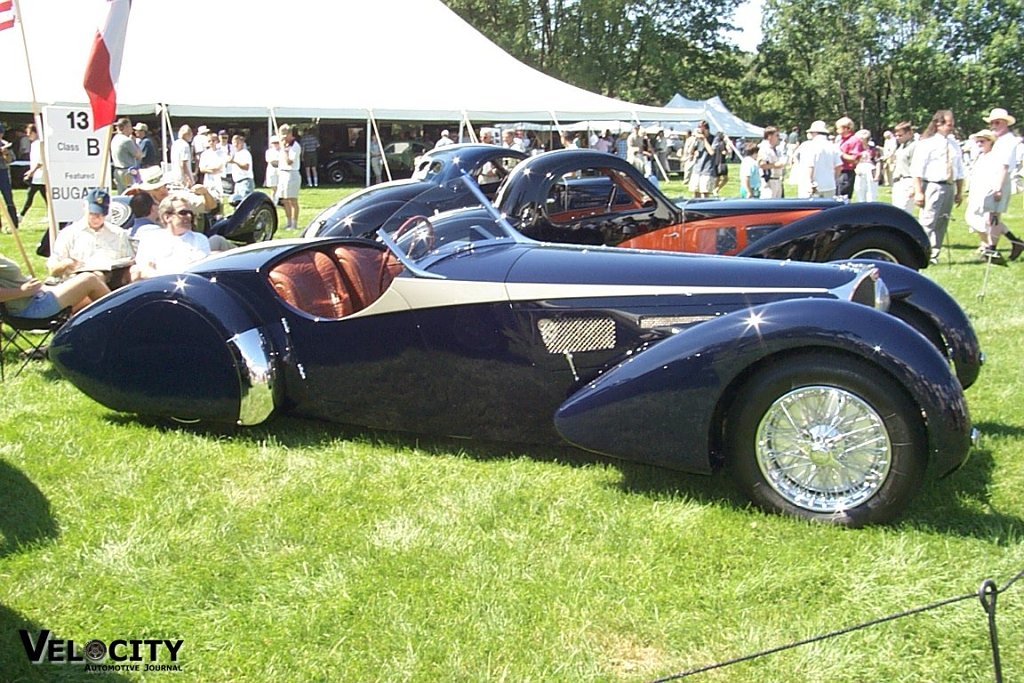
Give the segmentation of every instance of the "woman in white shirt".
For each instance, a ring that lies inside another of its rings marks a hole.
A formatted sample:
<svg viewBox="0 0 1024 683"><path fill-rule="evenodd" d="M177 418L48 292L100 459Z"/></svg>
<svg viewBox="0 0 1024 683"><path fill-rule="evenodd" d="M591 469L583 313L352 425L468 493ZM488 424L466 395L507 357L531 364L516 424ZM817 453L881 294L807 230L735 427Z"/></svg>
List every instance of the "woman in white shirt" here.
<svg viewBox="0 0 1024 683"><path fill-rule="evenodd" d="M133 281L165 274L182 273L188 266L210 255L210 243L205 235L192 231L195 215L192 205L183 197L172 193L161 201L159 207L159 216L166 229L144 233L140 239L134 265L131 270L131 277Z"/></svg>
<svg viewBox="0 0 1024 683"><path fill-rule="evenodd" d="M279 127L278 135L280 143L280 153L278 167L278 173L277 198L280 202L285 212L286 220L285 230L294 230L298 228L299 205L298 196L301 183L301 145L294 136L291 127L286 124Z"/></svg>

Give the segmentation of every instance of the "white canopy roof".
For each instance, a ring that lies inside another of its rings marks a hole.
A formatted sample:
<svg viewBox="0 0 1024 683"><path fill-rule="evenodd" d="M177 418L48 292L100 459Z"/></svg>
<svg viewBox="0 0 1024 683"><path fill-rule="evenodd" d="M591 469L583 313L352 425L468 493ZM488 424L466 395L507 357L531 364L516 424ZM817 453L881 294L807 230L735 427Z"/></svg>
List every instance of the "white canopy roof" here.
<svg viewBox="0 0 1024 683"><path fill-rule="evenodd" d="M322 2L318 0L293 0L281 5L263 5L245 0L134 0L132 7L118 89L119 114L154 114L164 104L172 117L266 117L271 111L279 118L312 118L447 121L574 121L592 119L687 120L693 112L639 105L595 94L554 79L517 61L470 26L438 0L375 0L371 2ZM95 29L106 17L104 0L20 0L38 102L42 104L79 105L88 101L81 83ZM0 111L30 112L32 97L19 28L0 33L0 64L4 64Z"/></svg>
<svg viewBox="0 0 1024 683"><path fill-rule="evenodd" d="M706 100L690 100L677 92L666 105L667 108L677 108L681 111L698 112L697 117L686 120L692 124L702 119L707 120L712 132L723 131L731 137L759 138L763 137L764 128L748 123L734 114L727 108L719 97L715 96Z"/></svg>

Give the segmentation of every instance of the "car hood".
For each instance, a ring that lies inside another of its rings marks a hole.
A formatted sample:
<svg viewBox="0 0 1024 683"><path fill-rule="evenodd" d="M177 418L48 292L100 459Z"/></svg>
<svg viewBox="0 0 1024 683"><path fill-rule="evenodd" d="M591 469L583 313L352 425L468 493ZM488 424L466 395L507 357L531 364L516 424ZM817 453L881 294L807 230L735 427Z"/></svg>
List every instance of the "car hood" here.
<svg viewBox="0 0 1024 683"><path fill-rule="evenodd" d="M728 292L740 294L771 291L787 295L812 295L841 287L860 277L869 267L738 258L602 247L581 247L573 245L546 245L542 248L529 249L516 262L509 275L509 281L587 285L592 292L605 291L612 293L618 288L639 288L680 287L689 288L693 293Z"/></svg>
<svg viewBox="0 0 1024 683"><path fill-rule="evenodd" d="M430 276L439 276L464 290L468 283L504 283L513 300L548 300L592 298L650 297L653 305L678 303L678 297L691 297L691 302L727 299L749 304L796 297L833 297L852 298L869 305L875 305L873 285L855 293L868 273L877 272L868 264L823 264L687 254L668 252L559 244L521 243L474 248L471 255L458 252L423 265Z"/></svg>
<svg viewBox="0 0 1024 683"><path fill-rule="evenodd" d="M398 208L423 193L437 187L433 182L408 179L388 182L366 188L346 197L322 212L308 225L303 234L306 237L314 237L336 233L331 229L340 221L347 218L357 221L359 217L364 217L363 228L350 231L344 234L360 234L365 231L374 229ZM381 207L392 207L385 212Z"/></svg>

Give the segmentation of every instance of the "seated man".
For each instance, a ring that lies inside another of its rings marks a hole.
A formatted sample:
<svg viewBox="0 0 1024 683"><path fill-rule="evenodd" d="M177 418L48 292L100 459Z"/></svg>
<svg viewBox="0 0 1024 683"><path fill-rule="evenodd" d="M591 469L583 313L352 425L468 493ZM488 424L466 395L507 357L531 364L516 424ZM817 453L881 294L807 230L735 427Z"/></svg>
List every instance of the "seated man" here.
<svg viewBox="0 0 1024 683"><path fill-rule="evenodd" d="M192 227L195 214L189 203L182 197L172 194L161 201L158 211L164 230L144 233L140 240L136 262L131 271L131 279L134 281L159 275L183 272L189 265L210 255L210 244L205 235L193 231Z"/></svg>
<svg viewBox="0 0 1024 683"><path fill-rule="evenodd" d="M129 203L134 220L130 232L130 239L137 241L147 232L163 230L159 222L158 204L148 192L139 192L132 196Z"/></svg>
<svg viewBox="0 0 1024 683"><path fill-rule="evenodd" d="M131 263L134 251L127 231L106 221L110 206L110 195L105 189L97 188L89 192L86 199L86 213L84 218L72 223L58 233L47 263L50 275L58 280L66 280L81 272L96 272L112 289L127 283L127 268Z"/></svg>
<svg viewBox="0 0 1024 683"><path fill-rule="evenodd" d="M45 285L37 279L24 275L16 263L0 254L0 300L11 314L24 318L44 320L50 319L62 310L69 307L76 311L110 292L103 280L94 273L80 273L56 285Z"/></svg>

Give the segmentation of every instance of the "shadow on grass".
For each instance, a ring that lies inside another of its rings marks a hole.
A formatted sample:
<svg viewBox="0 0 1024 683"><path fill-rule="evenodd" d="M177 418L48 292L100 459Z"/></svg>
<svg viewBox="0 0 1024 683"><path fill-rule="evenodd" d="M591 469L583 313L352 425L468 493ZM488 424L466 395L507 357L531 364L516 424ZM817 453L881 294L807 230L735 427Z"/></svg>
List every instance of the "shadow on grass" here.
<svg viewBox="0 0 1024 683"><path fill-rule="evenodd" d="M927 481L919 496L914 500L903 519L906 524L917 529L990 541L1002 546L1014 544L1024 537L1024 521L1019 514L997 509L990 499L990 488L995 462L992 451L983 447L976 447L972 451L970 458L961 468L940 479ZM1005 429L1007 434L1018 434L1021 430L991 424L978 426L986 433L995 433L996 426Z"/></svg>
<svg viewBox="0 0 1024 683"><path fill-rule="evenodd" d="M705 504L724 505L741 511L751 505L735 488L727 477L719 473L710 476L686 473L614 458L582 450L569 445L553 445L464 439L372 429L286 415L276 415L269 422L252 427L238 428L228 425L182 424L139 416L111 413L105 419L114 424L143 424L164 431L185 431L217 438L229 435L251 442L254 446L269 439L282 446L294 448L324 448L339 440L362 442L395 450L415 449L432 456L449 457L454 454L481 462L495 462L524 457L539 462L548 462L571 467L587 467L595 465L610 465L623 475L617 486L626 493L661 497L680 496Z"/></svg>
<svg viewBox="0 0 1024 683"><path fill-rule="evenodd" d="M699 503L739 510L750 509L752 505L723 471L710 475L690 474L603 456L568 446L461 439L371 429L279 414L267 423L251 427L189 425L113 413L106 418L114 424L142 423L166 431L180 430L217 437L229 434L257 445L269 439L285 447L324 449L337 440L350 440L396 450L416 449L432 456L449 457L454 454L482 462L494 462L522 457L573 467L588 467L596 464L613 466L623 474L617 487L629 494L663 497L682 497ZM975 448L968 462L959 470L942 479L928 478L909 507L895 523L934 532L993 541L1003 546L1024 537L1024 520L1020 516L995 510L987 496L994 463L991 452L981 448ZM1024 431L1000 425L983 424L978 427L986 434L1016 435Z"/></svg>
<svg viewBox="0 0 1024 683"><path fill-rule="evenodd" d="M22 472L8 463L0 460L0 545L0 558L14 553L22 546L56 538L59 533L56 522L52 515L49 501L35 484Z"/></svg>
<svg viewBox="0 0 1024 683"><path fill-rule="evenodd" d="M91 683L112 683L130 680L115 673L85 671L84 665L79 663L59 664L42 663L38 664L31 663L23 645L19 630L26 630L31 638L33 643L37 643L41 630L45 628L33 623L20 614L0 602L0 674L0 678L7 683L65 681L87 681ZM52 639L62 639L61 634L50 634ZM75 643L76 651L80 651L81 644Z"/></svg>

